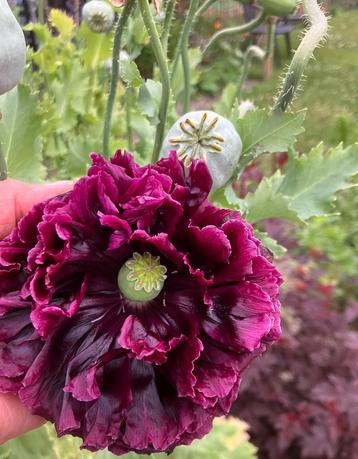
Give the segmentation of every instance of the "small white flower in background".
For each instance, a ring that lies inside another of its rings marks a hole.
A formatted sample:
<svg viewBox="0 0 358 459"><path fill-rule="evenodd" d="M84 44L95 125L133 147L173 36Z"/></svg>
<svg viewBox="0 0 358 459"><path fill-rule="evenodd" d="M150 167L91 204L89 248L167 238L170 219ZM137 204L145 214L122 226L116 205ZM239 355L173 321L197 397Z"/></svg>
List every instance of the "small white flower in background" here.
<svg viewBox="0 0 358 459"><path fill-rule="evenodd" d="M249 100L245 100L241 102L239 106L239 118L244 118L244 117L247 113L247 112L256 110L256 108L253 102Z"/></svg>

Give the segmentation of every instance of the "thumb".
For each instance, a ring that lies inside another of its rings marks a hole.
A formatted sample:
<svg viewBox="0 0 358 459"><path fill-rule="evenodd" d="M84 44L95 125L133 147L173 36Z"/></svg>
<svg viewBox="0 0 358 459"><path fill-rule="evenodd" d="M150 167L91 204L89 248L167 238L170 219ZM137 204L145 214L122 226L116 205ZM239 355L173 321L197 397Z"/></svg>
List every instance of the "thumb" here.
<svg viewBox="0 0 358 459"><path fill-rule="evenodd" d="M17 220L23 216L36 204L68 191L73 188L73 182L69 181L62 181L58 182L50 183L43 185L34 185L18 182L15 191L16 213Z"/></svg>
<svg viewBox="0 0 358 459"><path fill-rule="evenodd" d="M57 195L62 194L70 190L73 186L73 182L67 181L58 182L41 185L34 185L15 180L9 179L4 181L0 181L0 240L8 234L9 234L20 218L26 214L34 205Z"/></svg>
<svg viewBox="0 0 358 459"><path fill-rule="evenodd" d="M40 426L46 422L44 419L38 416L31 415L29 411L24 406L16 396L12 394L0 394L0 445L13 438L14 438Z"/></svg>

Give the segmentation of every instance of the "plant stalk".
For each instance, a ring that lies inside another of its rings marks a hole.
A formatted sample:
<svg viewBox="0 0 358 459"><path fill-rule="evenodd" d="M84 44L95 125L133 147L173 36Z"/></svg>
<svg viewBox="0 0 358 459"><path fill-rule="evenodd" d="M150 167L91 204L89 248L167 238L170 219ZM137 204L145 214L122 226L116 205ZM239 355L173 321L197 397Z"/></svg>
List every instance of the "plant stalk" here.
<svg viewBox="0 0 358 459"><path fill-rule="evenodd" d="M203 50L202 55L205 56L211 47L224 36L228 35L245 33L253 30L263 23L266 19L266 14L263 9L258 16L251 21L245 24L233 27L229 27L221 30L214 34L209 41Z"/></svg>
<svg viewBox="0 0 358 459"><path fill-rule="evenodd" d="M177 46L174 53L173 59L172 70L171 68L172 78L175 73L179 62L179 60L184 46L187 46L189 40L189 36L192 29L193 24L197 16L196 13L198 9L199 0L191 0L191 2L187 14L181 33L180 37L178 41Z"/></svg>
<svg viewBox="0 0 358 459"><path fill-rule="evenodd" d="M151 8L148 0L138 0L138 4L142 15L143 21L151 39L151 45L160 70L162 87L162 93L159 114L159 123L156 130L155 142L152 157L152 163L156 163L159 158L160 152L162 146L166 124L170 95L170 82L168 65L166 56L161 42L158 33L153 17Z"/></svg>
<svg viewBox="0 0 358 459"><path fill-rule="evenodd" d="M328 28L328 19L318 4L316 0L303 0L304 7L310 26L306 31L302 40L294 55L273 108L273 113L284 113L291 103L299 86L305 69L308 62L313 55L315 48L323 41L327 34Z"/></svg>
<svg viewBox="0 0 358 459"><path fill-rule="evenodd" d="M119 55L121 47L122 39L125 27L132 10L135 4L135 0L128 0L119 19L115 30L113 47L112 58L112 64L109 95L107 100L107 104L104 123L103 136L103 153L105 157L109 157L109 141L113 111L114 104L117 90L119 71Z"/></svg>
<svg viewBox="0 0 358 459"><path fill-rule="evenodd" d="M206 12L217 0L206 0L200 7L197 12L196 15L198 17Z"/></svg>
<svg viewBox="0 0 358 459"><path fill-rule="evenodd" d="M183 113L186 113L190 111L191 91L191 79L190 64L187 45L182 48L182 50L181 55L183 68L184 80L184 92L183 109Z"/></svg>
<svg viewBox="0 0 358 459"><path fill-rule="evenodd" d="M127 91L125 104L126 120L127 135L128 145L128 149L129 151L133 151L133 134L132 127L131 114L132 94L132 88L128 88Z"/></svg>
<svg viewBox="0 0 358 459"><path fill-rule="evenodd" d="M176 4L176 0L168 0L165 9L165 17L163 30L161 38L164 51L164 52L167 56L168 50L168 44L171 27L174 13Z"/></svg>
<svg viewBox="0 0 358 459"><path fill-rule="evenodd" d="M45 1L43 0L38 0L37 12L38 20L39 23L44 24L45 22Z"/></svg>

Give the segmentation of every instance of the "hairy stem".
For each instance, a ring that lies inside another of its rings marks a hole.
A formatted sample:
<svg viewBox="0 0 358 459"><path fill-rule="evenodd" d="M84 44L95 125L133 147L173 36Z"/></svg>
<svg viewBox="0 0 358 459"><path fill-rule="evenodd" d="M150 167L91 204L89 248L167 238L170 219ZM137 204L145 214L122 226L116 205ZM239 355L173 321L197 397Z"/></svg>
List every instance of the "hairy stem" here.
<svg viewBox="0 0 358 459"><path fill-rule="evenodd" d="M110 84L110 88L105 115L103 135L103 153L106 158L109 154L109 141L113 111L114 104L117 90L119 71L119 56L124 29L136 0L129 0L125 6L117 24L114 36L113 50L112 55L112 64Z"/></svg>
<svg viewBox="0 0 358 459"><path fill-rule="evenodd" d="M168 43L172 22L176 4L176 0L168 0L165 9L165 17L163 30L161 38L164 51L164 52L167 56L168 48Z"/></svg>
<svg viewBox="0 0 358 459"><path fill-rule="evenodd" d="M155 163L159 159L160 151L162 146L166 124L170 95L170 84L169 71L166 56L159 37L153 17L151 8L148 0L138 0L138 4L142 15L143 21L151 39L151 45L160 70L162 87L162 93L159 114L159 121L156 132L155 141L152 157L152 163Z"/></svg>
<svg viewBox="0 0 358 459"><path fill-rule="evenodd" d="M172 76L174 75L178 65L180 56L182 52L183 47L188 45L189 35L192 29L193 24L195 20L198 7L199 3L199 0L191 0L191 1L183 27L181 33L180 37L178 41L177 46L174 53L173 60L172 68L171 70Z"/></svg>
<svg viewBox="0 0 358 459"><path fill-rule="evenodd" d="M266 13L262 10L256 18L249 22L245 24L238 26L226 28L219 31L213 35L203 50L202 56L205 56L211 47L224 36L235 34L240 34L248 32L253 30L261 24L266 20Z"/></svg>
<svg viewBox="0 0 358 459"><path fill-rule="evenodd" d="M282 86L277 97L273 110L274 113L284 112L288 107L292 101L301 81L306 65L312 56L315 49L322 41L326 37L328 29L328 20L324 13L321 9L316 0L303 0L304 7L310 26L307 30L298 48L295 53L290 65Z"/></svg>

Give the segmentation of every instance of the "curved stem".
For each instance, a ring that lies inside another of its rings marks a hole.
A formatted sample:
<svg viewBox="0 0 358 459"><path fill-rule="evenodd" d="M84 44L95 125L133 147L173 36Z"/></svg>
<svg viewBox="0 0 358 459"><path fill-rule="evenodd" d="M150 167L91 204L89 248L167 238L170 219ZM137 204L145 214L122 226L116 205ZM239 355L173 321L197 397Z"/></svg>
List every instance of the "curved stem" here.
<svg viewBox="0 0 358 459"><path fill-rule="evenodd" d="M196 15L198 17L206 12L217 0L206 0L200 7L197 12Z"/></svg>
<svg viewBox="0 0 358 459"><path fill-rule="evenodd" d="M109 141L112 117L118 82L119 70L119 56L124 29L133 7L135 3L135 0L129 0L125 6L117 24L114 36L113 50L112 55L112 64L110 84L110 88L105 115L103 135L103 153L106 158L109 154Z"/></svg>
<svg viewBox="0 0 358 459"><path fill-rule="evenodd" d="M224 36L228 35L245 33L253 30L261 24L266 20L266 13L262 10L258 16L251 21L245 24L238 26L226 28L219 31L213 35L203 50L202 56L205 56L210 48L219 40Z"/></svg>
<svg viewBox="0 0 358 459"><path fill-rule="evenodd" d="M6 180L7 178L7 167L5 157L3 152L1 142L0 144L0 181Z"/></svg>
<svg viewBox="0 0 358 459"><path fill-rule="evenodd" d="M178 65L181 52L184 46L186 46L188 42L190 33L194 22L196 18L196 14L199 4L199 0L191 0L191 1L180 37L178 41L177 46L174 53L172 69L171 70L172 76L174 75Z"/></svg>
<svg viewBox="0 0 358 459"><path fill-rule="evenodd" d="M242 88L247 78L249 70L251 65L252 59L256 57L257 59L262 60L266 57L266 52L256 45L252 45L247 48L244 54L242 68L238 82L237 87L237 97L240 101L241 96Z"/></svg>
<svg viewBox="0 0 358 459"><path fill-rule="evenodd" d="M188 48L187 46L183 46L181 54L182 62L183 66L184 80L184 94L183 113L185 113L189 112L191 96L191 78L190 65L188 53Z"/></svg>
<svg viewBox="0 0 358 459"><path fill-rule="evenodd" d="M163 141L166 124L170 95L170 82L168 66L166 56L159 37L153 17L150 5L148 0L138 0L139 8L142 15L143 21L151 39L151 45L158 64L161 76L162 92L159 114L159 123L157 127L152 158L152 163L154 163L158 160Z"/></svg>
<svg viewBox="0 0 358 459"><path fill-rule="evenodd" d="M316 0L303 0L304 7L310 26L306 32L304 37L295 53L290 65L277 99L273 108L273 113L280 113L285 111L291 103L298 88L306 66L312 56L315 49L322 41L326 36L328 28L328 20L324 13L321 9Z"/></svg>
<svg viewBox="0 0 358 459"><path fill-rule="evenodd" d="M163 30L161 38L162 42L162 45L165 53L167 56L168 44L168 43L171 27L176 4L176 0L168 0L166 5L165 12L165 17Z"/></svg>

